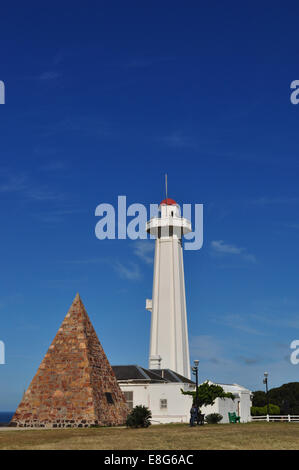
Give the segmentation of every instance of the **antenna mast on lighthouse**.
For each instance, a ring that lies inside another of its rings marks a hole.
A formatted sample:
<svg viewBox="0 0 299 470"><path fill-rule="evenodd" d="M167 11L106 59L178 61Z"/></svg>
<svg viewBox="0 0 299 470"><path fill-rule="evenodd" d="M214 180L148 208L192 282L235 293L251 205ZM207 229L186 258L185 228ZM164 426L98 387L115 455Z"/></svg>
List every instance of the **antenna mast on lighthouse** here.
<svg viewBox="0 0 299 470"><path fill-rule="evenodd" d="M167 174L165 174L165 187L166 201L168 199L168 195L167 180Z"/></svg>

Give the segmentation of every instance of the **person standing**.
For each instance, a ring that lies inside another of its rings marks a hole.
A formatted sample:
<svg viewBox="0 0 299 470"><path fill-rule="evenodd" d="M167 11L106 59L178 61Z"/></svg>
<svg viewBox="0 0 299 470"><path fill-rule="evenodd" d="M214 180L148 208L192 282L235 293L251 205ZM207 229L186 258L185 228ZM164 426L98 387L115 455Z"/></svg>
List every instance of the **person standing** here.
<svg viewBox="0 0 299 470"><path fill-rule="evenodd" d="M198 413L197 407L193 404L190 410L190 425L192 428L195 424L195 421L197 421L197 417Z"/></svg>

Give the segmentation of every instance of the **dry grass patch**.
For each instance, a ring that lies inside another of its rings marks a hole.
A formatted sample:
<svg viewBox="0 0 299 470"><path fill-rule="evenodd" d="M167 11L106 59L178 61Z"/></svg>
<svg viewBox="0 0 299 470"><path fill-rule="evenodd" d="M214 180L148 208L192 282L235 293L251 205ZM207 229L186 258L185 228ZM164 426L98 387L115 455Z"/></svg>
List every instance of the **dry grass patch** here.
<svg viewBox="0 0 299 470"><path fill-rule="evenodd" d="M62 449L68 450L79 449L128 450L169 450L242 449L254 450L269 449L285 450L299 449L299 423L248 423L246 424L228 424L208 425L191 428L187 425L178 424L168 425L154 425L146 429L104 428L69 429L40 429L33 430L29 429L8 431L0 431L0 449L13 449L17 450L26 449L51 449L55 450Z"/></svg>

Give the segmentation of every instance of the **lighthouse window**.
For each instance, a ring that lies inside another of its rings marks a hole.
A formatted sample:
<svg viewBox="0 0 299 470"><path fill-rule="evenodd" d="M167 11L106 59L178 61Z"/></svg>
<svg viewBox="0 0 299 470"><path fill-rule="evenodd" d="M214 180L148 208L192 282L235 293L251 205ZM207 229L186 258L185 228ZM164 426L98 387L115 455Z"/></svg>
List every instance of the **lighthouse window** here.
<svg viewBox="0 0 299 470"><path fill-rule="evenodd" d="M167 399L160 399L160 409L167 409Z"/></svg>
<svg viewBox="0 0 299 470"><path fill-rule="evenodd" d="M105 393L107 401L109 404L114 404L114 401L111 393L110 392L107 392Z"/></svg>

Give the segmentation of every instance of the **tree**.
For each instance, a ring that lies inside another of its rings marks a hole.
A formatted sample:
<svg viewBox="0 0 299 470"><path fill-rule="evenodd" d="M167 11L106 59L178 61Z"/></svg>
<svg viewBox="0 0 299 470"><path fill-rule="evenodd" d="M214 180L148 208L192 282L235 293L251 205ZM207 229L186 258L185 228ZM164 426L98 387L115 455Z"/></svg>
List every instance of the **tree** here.
<svg viewBox="0 0 299 470"><path fill-rule="evenodd" d="M263 391L255 391L254 393L253 391L252 406L255 407L262 407L266 405L267 405L267 397L265 392Z"/></svg>
<svg viewBox="0 0 299 470"><path fill-rule="evenodd" d="M292 383L283 384L282 386L275 388L269 390L268 395L269 401L271 404L279 406L281 414L288 414L299 415L299 382L290 382ZM265 392L261 391L254 391L253 394L253 398L252 405L255 407L261 407L267 405L267 397Z"/></svg>
<svg viewBox="0 0 299 470"><path fill-rule="evenodd" d="M282 414L292 414L296 415L299 414L299 382L292 382L290 383L284 384L280 387L274 388L269 391L269 400L274 404L280 406Z"/></svg>
<svg viewBox="0 0 299 470"><path fill-rule="evenodd" d="M218 397L222 399L227 398L231 398L233 401L235 397L231 392L225 392L221 386L214 384L209 384L207 381L202 384L198 386L198 405L200 409L202 406L213 405ZM181 388L181 393L185 395L189 395L193 396L193 404L196 404L196 391L184 391Z"/></svg>

